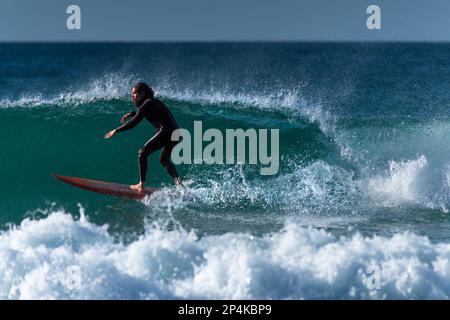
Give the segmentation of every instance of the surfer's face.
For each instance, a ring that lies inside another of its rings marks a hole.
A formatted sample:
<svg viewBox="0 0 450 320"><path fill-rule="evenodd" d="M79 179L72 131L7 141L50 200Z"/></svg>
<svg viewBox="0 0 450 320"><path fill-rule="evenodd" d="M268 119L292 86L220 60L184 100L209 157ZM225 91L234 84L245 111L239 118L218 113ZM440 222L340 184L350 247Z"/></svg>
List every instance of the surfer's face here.
<svg viewBox="0 0 450 320"><path fill-rule="evenodd" d="M133 87L131 94L132 92L132 99L135 104L135 105L139 106L140 102L141 101L143 97L143 93L142 92L138 92L135 87L134 89Z"/></svg>

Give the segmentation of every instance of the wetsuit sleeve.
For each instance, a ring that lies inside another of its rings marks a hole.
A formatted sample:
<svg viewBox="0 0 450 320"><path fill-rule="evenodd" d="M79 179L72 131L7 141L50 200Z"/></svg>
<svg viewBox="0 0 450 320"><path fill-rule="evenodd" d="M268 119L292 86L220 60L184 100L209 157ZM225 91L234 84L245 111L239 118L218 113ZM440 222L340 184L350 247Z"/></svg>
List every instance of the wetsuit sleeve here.
<svg viewBox="0 0 450 320"><path fill-rule="evenodd" d="M136 115L136 111L130 111L129 114L134 117Z"/></svg>
<svg viewBox="0 0 450 320"><path fill-rule="evenodd" d="M144 117L144 109L142 105L140 108L138 108L137 112L131 112L135 114L134 115L133 119L126 123L116 129L116 132L119 132L128 130L134 128Z"/></svg>

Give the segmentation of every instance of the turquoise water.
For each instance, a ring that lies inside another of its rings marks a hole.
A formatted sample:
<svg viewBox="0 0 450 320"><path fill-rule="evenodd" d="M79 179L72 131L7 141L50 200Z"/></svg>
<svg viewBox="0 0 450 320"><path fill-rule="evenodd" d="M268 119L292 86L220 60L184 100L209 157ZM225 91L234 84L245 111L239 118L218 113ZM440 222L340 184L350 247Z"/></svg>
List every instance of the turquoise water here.
<svg viewBox="0 0 450 320"><path fill-rule="evenodd" d="M450 186L449 110L450 56L447 44L400 44L230 43L226 44L0 44L0 153L0 255L6 261L0 272L7 276L0 285L0 297L19 298L35 297L36 291L44 297L113 298L404 298L449 297L447 273L437 267L436 261L448 261ZM147 184L162 190L144 201L125 200L80 190L54 180L52 173L125 183L138 182L137 151L155 131L148 122L105 141L104 134L119 125L121 116L134 108L130 98L131 86L141 79L155 87L158 97L168 105L181 127L192 130L194 121L202 120L204 129L280 129L280 170L275 176L260 176L258 165L181 165L177 167L187 186L184 190L176 189L155 155L150 156ZM97 291L73 290L51 285L59 281L51 277L74 263L91 277L98 277L94 262L84 255L95 250L110 273ZM387 270L385 290L370 292L361 284L362 278L349 276L373 261L413 272L402 288L393 272ZM233 261L241 261L252 281L235 277ZM329 261L328 271L304 267L306 260ZM346 258L339 263L332 252L324 254L327 245L335 245ZM28 279L35 273L49 285L37 290ZM14 251L25 252L25 247L39 257L33 263ZM337 270L338 277L327 282L333 289L327 287L324 274ZM141 268L129 274L125 261L132 261ZM54 262L62 247L67 251L58 263ZM309 274L314 280L306 281L302 275ZM42 269L46 262L51 266L48 271ZM214 279L205 280L202 271ZM366 247L364 254L354 248ZM20 270L10 265L24 265Z"/></svg>

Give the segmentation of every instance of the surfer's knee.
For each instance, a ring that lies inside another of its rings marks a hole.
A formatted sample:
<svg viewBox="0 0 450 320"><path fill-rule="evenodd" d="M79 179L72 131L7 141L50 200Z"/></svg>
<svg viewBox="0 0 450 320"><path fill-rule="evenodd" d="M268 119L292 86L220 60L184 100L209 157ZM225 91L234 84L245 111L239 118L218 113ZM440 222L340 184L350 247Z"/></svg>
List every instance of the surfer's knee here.
<svg viewBox="0 0 450 320"><path fill-rule="evenodd" d="M140 148L142 149L139 149L138 154L138 158L141 159L146 158L147 156L146 150L144 148Z"/></svg>

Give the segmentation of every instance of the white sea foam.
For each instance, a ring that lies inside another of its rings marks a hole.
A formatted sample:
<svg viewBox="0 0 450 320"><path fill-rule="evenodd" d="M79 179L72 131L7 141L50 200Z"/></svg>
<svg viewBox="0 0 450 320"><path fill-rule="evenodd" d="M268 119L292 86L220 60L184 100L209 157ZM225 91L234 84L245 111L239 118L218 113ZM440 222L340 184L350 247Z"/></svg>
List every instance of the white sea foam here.
<svg viewBox="0 0 450 320"><path fill-rule="evenodd" d="M413 202L421 198L421 188L423 185L424 175L425 171L428 166L427 158L424 155L415 160L398 162L394 161L389 161L389 173L385 176L379 176L375 177L369 181L369 190L374 197L379 197L386 204L396 205L403 203Z"/></svg>
<svg viewBox="0 0 450 320"><path fill-rule="evenodd" d="M391 238L378 237L366 238L358 234L337 238L322 230L302 227L293 221L287 221L283 231L260 237L237 233L228 233L221 235L198 238L194 233L178 228L169 232L155 224L139 239L128 244L115 242L105 226L101 227L88 222L82 212L80 220L74 220L72 216L61 210L52 212L48 217L36 221L24 220L19 227L0 233L0 299L151 299L182 298L199 299L207 298L222 299L370 299L448 298L450 294L450 244L433 244L427 238L408 233L397 234ZM379 290L368 284L374 275L369 266L379 269Z"/></svg>
<svg viewBox="0 0 450 320"><path fill-rule="evenodd" d="M449 195L450 186L449 171L449 167L442 169L431 166L425 156L421 155L416 159L404 161L389 161L389 172L368 179L367 188L369 196L381 205L391 207L403 205L414 206L437 209L447 212L450 200Z"/></svg>

